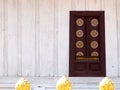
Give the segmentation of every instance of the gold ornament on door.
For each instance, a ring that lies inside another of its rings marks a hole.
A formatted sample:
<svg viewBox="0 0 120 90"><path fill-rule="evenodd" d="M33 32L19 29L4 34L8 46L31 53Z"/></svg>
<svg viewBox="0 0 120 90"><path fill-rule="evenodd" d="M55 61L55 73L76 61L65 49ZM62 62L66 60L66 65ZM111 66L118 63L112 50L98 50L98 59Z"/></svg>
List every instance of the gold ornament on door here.
<svg viewBox="0 0 120 90"><path fill-rule="evenodd" d="M84 53L80 51L76 53L76 56L84 56Z"/></svg>
<svg viewBox="0 0 120 90"><path fill-rule="evenodd" d="M76 33L76 35L78 38L83 37L84 34L82 30L77 30Z"/></svg>
<svg viewBox="0 0 120 90"><path fill-rule="evenodd" d="M92 19L91 22L92 27L93 26L97 26L99 24L98 19Z"/></svg>
<svg viewBox="0 0 120 90"><path fill-rule="evenodd" d="M76 20L76 25L78 26L82 26L84 23L83 19L79 18Z"/></svg>
<svg viewBox="0 0 120 90"><path fill-rule="evenodd" d="M77 49L78 48L82 48L84 45L85 44L81 41L77 41L76 44Z"/></svg>
<svg viewBox="0 0 120 90"><path fill-rule="evenodd" d="M96 49L98 46L98 42L96 41L92 41L90 44L91 48Z"/></svg>
<svg viewBox="0 0 120 90"><path fill-rule="evenodd" d="M94 50L91 54L91 56L99 56L99 53L95 51Z"/></svg>
<svg viewBox="0 0 120 90"><path fill-rule="evenodd" d="M97 37L99 33L98 32L97 30L92 30L90 33L91 36L93 37Z"/></svg>

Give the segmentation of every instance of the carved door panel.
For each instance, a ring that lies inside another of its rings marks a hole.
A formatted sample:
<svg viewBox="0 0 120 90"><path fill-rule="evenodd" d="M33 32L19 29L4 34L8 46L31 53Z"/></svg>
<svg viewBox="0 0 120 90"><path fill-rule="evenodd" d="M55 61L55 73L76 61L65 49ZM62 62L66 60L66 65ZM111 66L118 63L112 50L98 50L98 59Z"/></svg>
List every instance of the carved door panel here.
<svg viewBox="0 0 120 90"><path fill-rule="evenodd" d="M106 72L105 74L105 37L104 20L104 12L102 11L71 11L70 14L70 49L69 66L69 76L105 76Z"/></svg>

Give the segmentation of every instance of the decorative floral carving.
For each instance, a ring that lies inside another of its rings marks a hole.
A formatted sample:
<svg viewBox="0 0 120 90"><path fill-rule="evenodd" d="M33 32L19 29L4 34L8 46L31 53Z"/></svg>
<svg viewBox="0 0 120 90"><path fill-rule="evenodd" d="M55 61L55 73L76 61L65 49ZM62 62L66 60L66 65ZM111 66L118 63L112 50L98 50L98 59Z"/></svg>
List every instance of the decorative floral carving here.
<svg viewBox="0 0 120 90"><path fill-rule="evenodd" d="M84 45L85 44L81 41L77 41L76 44L77 49L78 48L82 48Z"/></svg>
<svg viewBox="0 0 120 90"><path fill-rule="evenodd" d="M76 32L76 36L80 38L80 36L81 38L84 34L82 30L77 30Z"/></svg>
<svg viewBox="0 0 120 90"><path fill-rule="evenodd" d="M92 30L90 33L91 36L93 37L97 37L99 33L98 32L97 30Z"/></svg>
<svg viewBox="0 0 120 90"><path fill-rule="evenodd" d="M78 18L76 21L76 25L78 26L82 26L84 23L83 19L82 18Z"/></svg>
<svg viewBox="0 0 120 90"><path fill-rule="evenodd" d="M98 46L98 42L96 41L92 41L90 45L93 49L96 49Z"/></svg>
<svg viewBox="0 0 120 90"><path fill-rule="evenodd" d="M91 56L99 56L99 53L95 51L91 53Z"/></svg>
<svg viewBox="0 0 120 90"><path fill-rule="evenodd" d="M84 53L80 51L76 53L76 56L84 56Z"/></svg>
<svg viewBox="0 0 120 90"><path fill-rule="evenodd" d="M95 19L95 18L91 20L91 25L93 26L97 26L99 24L98 19Z"/></svg>

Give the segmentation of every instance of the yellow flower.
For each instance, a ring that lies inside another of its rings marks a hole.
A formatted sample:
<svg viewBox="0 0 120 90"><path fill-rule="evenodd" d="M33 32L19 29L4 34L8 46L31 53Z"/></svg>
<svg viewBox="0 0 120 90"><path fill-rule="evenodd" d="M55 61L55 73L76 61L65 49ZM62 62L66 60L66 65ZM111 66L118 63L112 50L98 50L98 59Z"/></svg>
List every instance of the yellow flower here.
<svg viewBox="0 0 120 90"><path fill-rule="evenodd" d="M30 83L28 81L23 78L22 78L19 80L18 81L16 84L15 89L18 90L30 90Z"/></svg>
<svg viewBox="0 0 120 90"><path fill-rule="evenodd" d="M99 90L114 90L114 85L111 80L107 77L105 77L99 84Z"/></svg>
<svg viewBox="0 0 120 90"><path fill-rule="evenodd" d="M67 76L62 76L64 77L61 77L58 81L56 85L56 89L59 90L71 90L71 85L70 81L65 77Z"/></svg>

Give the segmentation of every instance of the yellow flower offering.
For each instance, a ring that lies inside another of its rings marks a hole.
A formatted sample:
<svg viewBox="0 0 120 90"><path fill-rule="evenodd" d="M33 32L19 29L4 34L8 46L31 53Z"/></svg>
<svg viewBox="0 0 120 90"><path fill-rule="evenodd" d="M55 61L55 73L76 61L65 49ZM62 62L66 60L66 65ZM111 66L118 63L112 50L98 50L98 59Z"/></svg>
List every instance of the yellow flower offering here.
<svg viewBox="0 0 120 90"><path fill-rule="evenodd" d="M100 82L99 86L99 90L114 90L114 85L111 80L107 77L106 77Z"/></svg>
<svg viewBox="0 0 120 90"><path fill-rule="evenodd" d="M61 77L58 81L56 86L56 90L71 90L71 85L70 81L65 77L67 76L65 76Z"/></svg>
<svg viewBox="0 0 120 90"><path fill-rule="evenodd" d="M30 90L30 83L26 80L24 78L20 78L22 79L18 80L17 84L16 82L15 90Z"/></svg>

